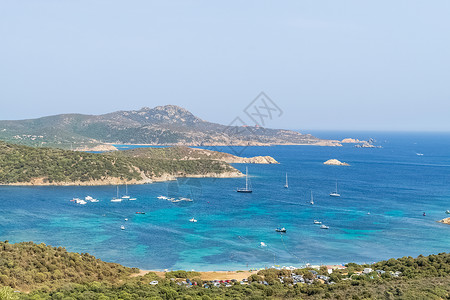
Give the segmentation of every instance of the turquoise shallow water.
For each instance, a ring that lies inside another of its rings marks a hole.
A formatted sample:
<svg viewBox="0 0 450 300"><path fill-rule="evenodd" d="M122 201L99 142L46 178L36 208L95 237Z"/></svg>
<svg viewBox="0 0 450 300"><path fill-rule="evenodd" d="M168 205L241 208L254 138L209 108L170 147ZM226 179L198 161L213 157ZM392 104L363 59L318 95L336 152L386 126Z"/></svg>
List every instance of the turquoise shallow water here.
<svg viewBox="0 0 450 300"><path fill-rule="evenodd" d="M88 252L104 260L144 269L180 269L211 270L242 269L275 265L301 265L307 262L314 264L326 263L369 262L400 256L448 252L450 244L450 226L434 222L447 216L444 211L450 208L450 134L390 134L374 133L367 136L354 134L349 136L363 138L375 137L383 149L357 149L350 145L341 147L285 146L236 148L223 147L218 150L242 152L243 156L270 155L279 161L280 165L248 165L254 192L250 194L235 193L235 188L244 184L244 179L180 179L174 182L129 186L129 193L139 200L114 203L108 201L116 194L116 186L82 187L0 187L0 239L13 242L26 241L42 242L56 246L65 246L69 251ZM167 195L193 197L194 203L174 204L155 197ZM99 199L100 203L89 203L83 206L72 203L70 199L89 195ZM325 166L321 163L332 157L350 163L350 167ZM340 198L331 198L328 194L333 191L336 178L339 182ZM314 218L322 221L331 228L325 231L313 224ZM341 138L348 136L335 133L321 133L322 137ZM273 230L278 226L285 226L288 232L282 236ZM285 171L289 174L290 189L284 189ZM311 190L314 194L315 205L308 204ZM197 223L188 222L191 217L198 219ZM137 215L135 211L145 211L146 215ZM246 165L234 165L244 171ZM126 231L119 230L122 224L126 226ZM259 247L263 241L268 247Z"/></svg>

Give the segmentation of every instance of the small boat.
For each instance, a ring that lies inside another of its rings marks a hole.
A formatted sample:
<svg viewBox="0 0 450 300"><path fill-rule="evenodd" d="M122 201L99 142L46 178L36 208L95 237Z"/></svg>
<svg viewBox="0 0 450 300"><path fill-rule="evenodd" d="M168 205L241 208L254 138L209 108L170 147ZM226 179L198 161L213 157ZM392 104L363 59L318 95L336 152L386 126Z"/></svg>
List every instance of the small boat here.
<svg viewBox="0 0 450 300"><path fill-rule="evenodd" d="M329 226L323 225L322 226L321 224L320 229L329 229Z"/></svg>
<svg viewBox="0 0 450 300"><path fill-rule="evenodd" d="M188 221L193 222L194 222L194 223L198 221L194 218L193 218Z"/></svg>
<svg viewBox="0 0 450 300"><path fill-rule="evenodd" d="M260 242L260 246L262 247L266 247L267 246L264 242Z"/></svg>
<svg viewBox="0 0 450 300"><path fill-rule="evenodd" d="M423 216L426 216L426 214L427 213L423 212Z"/></svg>
<svg viewBox="0 0 450 300"><path fill-rule="evenodd" d="M156 197L159 199L163 200L167 200L168 198L168 197L160 195L161 196Z"/></svg>
<svg viewBox="0 0 450 300"><path fill-rule="evenodd" d="M123 219L126 221L128 221L128 218Z"/></svg>
<svg viewBox="0 0 450 300"><path fill-rule="evenodd" d="M183 198L182 196L182 198L171 200L169 200L173 203L186 202L193 202L193 200L189 198Z"/></svg>
<svg viewBox="0 0 450 300"><path fill-rule="evenodd" d="M337 180L336 183L336 190L334 192L330 193L330 196L333 197L340 197L340 193L339 195L338 190Z"/></svg>
<svg viewBox="0 0 450 300"><path fill-rule="evenodd" d="M450 210L446 210L446 214L450 214Z"/></svg>
<svg viewBox="0 0 450 300"><path fill-rule="evenodd" d="M283 226L282 228L279 227L274 231L284 233L286 232L286 230Z"/></svg>
<svg viewBox="0 0 450 300"><path fill-rule="evenodd" d="M122 229L120 230L125 230L125 226L123 225L122 224L120 228Z"/></svg>
<svg viewBox="0 0 450 300"><path fill-rule="evenodd" d="M137 200L136 198L129 198L128 200L132 201Z"/></svg>
<svg viewBox="0 0 450 300"><path fill-rule="evenodd" d="M120 198L119 199L118 193L119 195L119 188L117 185L117 193L116 198L115 196L112 200L111 198L111 202L120 202L124 199Z"/></svg>
<svg viewBox="0 0 450 300"><path fill-rule="evenodd" d="M286 175L286 182L284 186L284 188L288 188L289 186L288 185L288 181L287 172Z"/></svg>
<svg viewBox="0 0 450 300"><path fill-rule="evenodd" d="M248 173L248 169L246 166L246 184L245 188L239 188L238 187L237 192L242 193L252 193L252 191L251 187L249 187Z"/></svg>
<svg viewBox="0 0 450 300"><path fill-rule="evenodd" d="M322 223L321 221L314 220L314 222L312 223L319 225L323 224Z"/></svg>
<svg viewBox="0 0 450 300"><path fill-rule="evenodd" d="M421 153L416 153L417 156L423 156L425 154Z"/></svg>
<svg viewBox="0 0 450 300"><path fill-rule="evenodd" d="M95 202L99 202L99 200L95 199L94 198L90 196L86 196L85 199L85 201Z"/></svg>
<svg viewBox="0 0 450 300"><path fill-rule="evenodd" d="M310 204L313 205L314 205L314 201L312 191L311 192L311 197Z"/></svg>
<svg viewBox="0 0 450 300"><path fill-rule="evenodd" d="M368 212L367 215L370 215L370 212Z"/></svg>
<svg viewBox="0 0 450 300"><path fill-rule="evenodd" d="M186 198L182 197L178 199L181 201L185 201L190 202L194 201L192 199L188 198Z"/></svg>
<svg viewBox="0 0 450 300"><path fill-rule="evenodd" d="M76 203L77 204L84 205L88 203L86 201L79 198L74 198L71 200L69 200Z"/></svg>
<svg viewBox="0 0 450 300"><path fill-rule="evenodd" d="M136 214L147 214L144 212L136 212Z"/></svg>

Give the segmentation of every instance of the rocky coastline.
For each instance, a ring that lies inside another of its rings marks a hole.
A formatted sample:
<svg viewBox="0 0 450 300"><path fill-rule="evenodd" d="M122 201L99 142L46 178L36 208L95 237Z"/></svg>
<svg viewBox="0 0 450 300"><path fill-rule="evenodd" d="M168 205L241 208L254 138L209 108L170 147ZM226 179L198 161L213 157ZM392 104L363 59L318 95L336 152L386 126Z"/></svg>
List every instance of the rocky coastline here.
<svg viewBox="0 0 450 300"><path fill-rule="evenodd" d="M34 178L27 182L20 182L4 184L0 184L6 186L96 186L119 185L127 184L130 185L136 185L149 184L157 182L173 181L179 178L238 178L246 176L236 169L235 171L219 173L214 173L214 172L203 174L179 174L175 175L169 174L164 174L160 176L151 178L146 176L140 180L126 180L119 178L115 177L107 178L100 180L80 181L76 181L50 182L46 181L46 178Z"/></svg>

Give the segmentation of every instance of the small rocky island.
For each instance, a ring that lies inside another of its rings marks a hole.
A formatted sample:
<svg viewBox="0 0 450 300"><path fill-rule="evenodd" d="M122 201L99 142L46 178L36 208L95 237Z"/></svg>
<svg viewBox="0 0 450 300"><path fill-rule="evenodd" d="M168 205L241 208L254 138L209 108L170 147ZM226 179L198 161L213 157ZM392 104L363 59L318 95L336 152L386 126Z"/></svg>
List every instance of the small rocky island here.
<svg viewBox="0 0 450 300"><path fill-rule="evenodd" d="M340 166L351 166L348 163L342 162L336 159L330 159L323 163L323 164L327 165Z"/></svg>
<svg viewBox="0 0 450 300"><path fill-rule="evenodd" d="M442 219L442 220L436 222L447 224L450 225L450 216L449 218Z"/></svg>

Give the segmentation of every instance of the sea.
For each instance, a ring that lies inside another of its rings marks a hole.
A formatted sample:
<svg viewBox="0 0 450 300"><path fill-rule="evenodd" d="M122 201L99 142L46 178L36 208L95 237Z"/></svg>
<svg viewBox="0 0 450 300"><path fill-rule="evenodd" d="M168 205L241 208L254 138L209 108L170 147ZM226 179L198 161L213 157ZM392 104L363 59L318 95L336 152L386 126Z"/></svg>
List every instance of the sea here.
<svg viewBox="0 0 450 300"><path fill-rule="evenodd" d="M323 132L311 132L320 138L341 139L349 137L366 140L372 137L379 148L357 148L351 143L340 147L299 146L241 147L222 147L206 148L244 156L271 155L280 164L233 164L244 173L247 167L253 194L236 193L236 188L245 186L245 178L180 178L174 181L128 186L128 193L135 201L126 200L116 203L110 201L116 194L116 186L74 186L60 187L0 186L0 240L7 240L11 243L26 241L64 247L69 251L90 253L100 259L146 270L195 270L199 271L256 269L275 266L294 266L355 263L370 263L391 258L434 254L450 251L450 225L435 222L449 216L446 212L450 207L450 133ZM69 201L75 197L83 198L89 195L100 201L81 205ZM175 198L186 197L194 201L174 203L157 197L162 195ZM322 163L333 158L350 164L350 166L331 166ZM329 197L337 185L341 197ZM313 220L320 221L330 229L321 229ZM286 227L286 233L275 232L276 227ZM125 186L119 186L119 196L125 194ZM121 150L137 147L130 145L120 145ZM289 187L285 189L286 173ZM313 194L314 205L309 204ZM194 217L198 222L189 222Z"/></svg>

